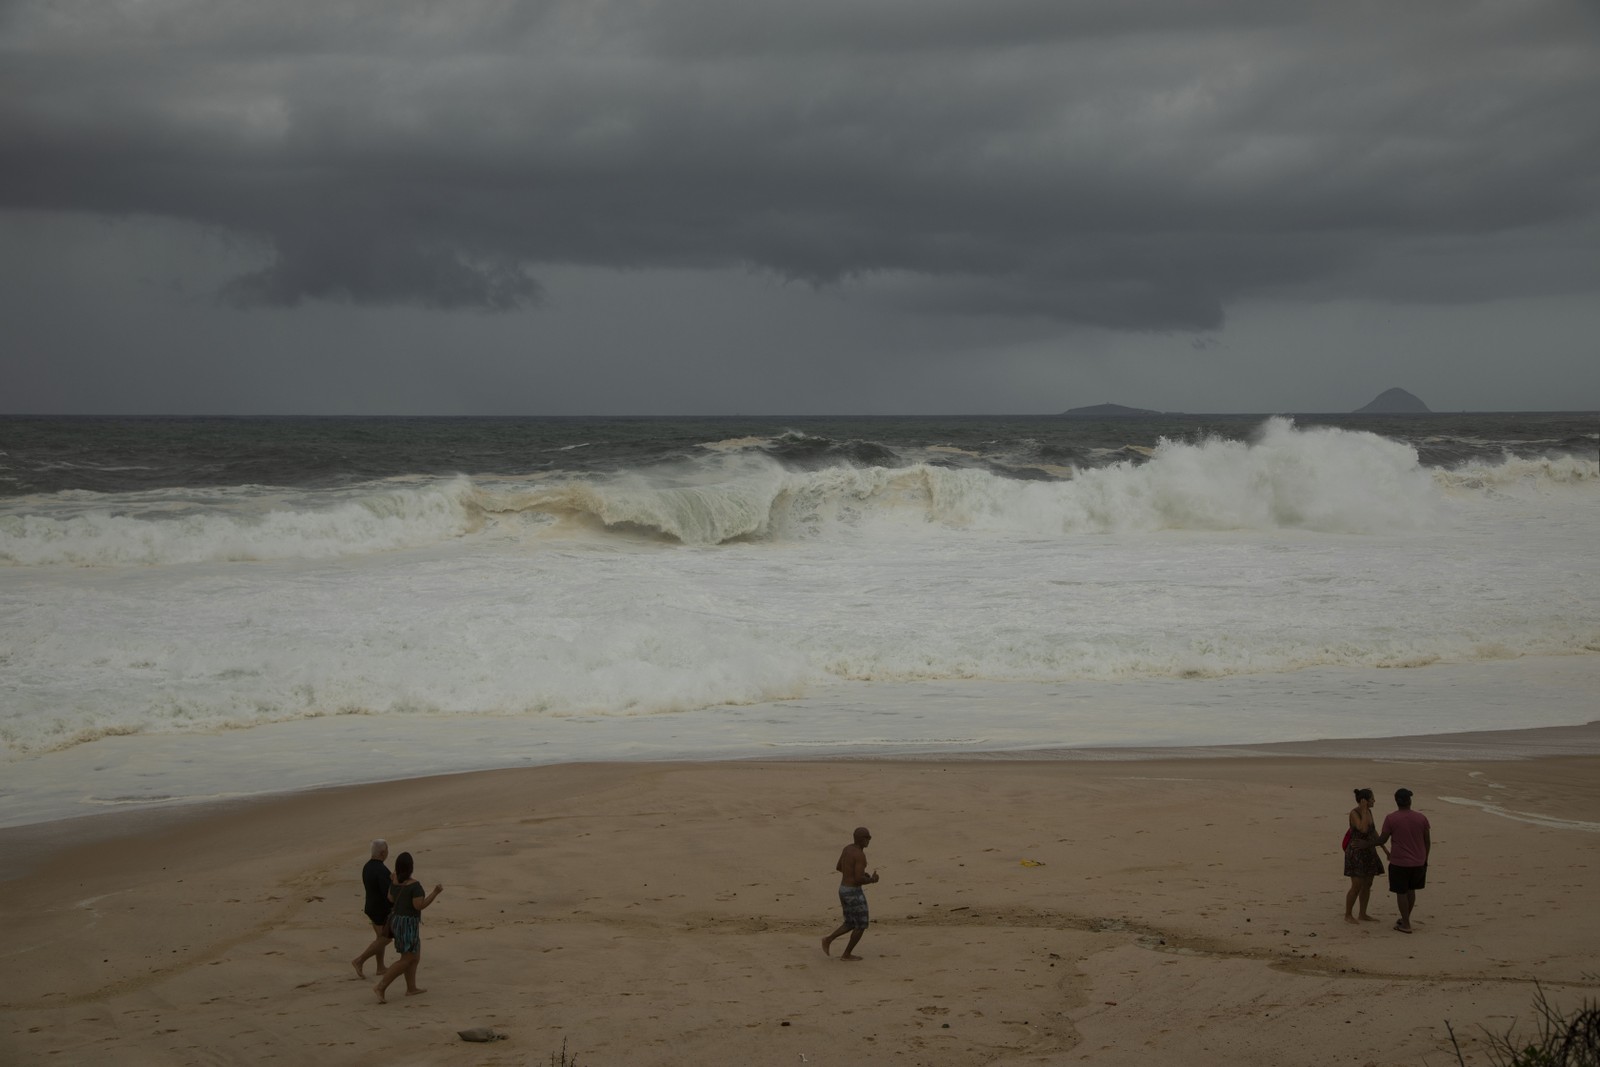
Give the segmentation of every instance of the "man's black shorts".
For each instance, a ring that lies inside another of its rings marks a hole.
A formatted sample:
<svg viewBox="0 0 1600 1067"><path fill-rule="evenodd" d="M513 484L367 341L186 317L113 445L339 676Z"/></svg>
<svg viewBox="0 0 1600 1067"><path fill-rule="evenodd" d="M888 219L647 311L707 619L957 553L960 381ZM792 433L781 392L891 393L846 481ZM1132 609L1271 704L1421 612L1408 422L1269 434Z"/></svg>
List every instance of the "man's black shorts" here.
<svg viewBox="0 0 1600 1067"><path fill-rule="evenodd" d="M1412 867L1391 864L1388 869L1390 891L1394 893L1404 893L1425 888L1427 865Z"/></svg>

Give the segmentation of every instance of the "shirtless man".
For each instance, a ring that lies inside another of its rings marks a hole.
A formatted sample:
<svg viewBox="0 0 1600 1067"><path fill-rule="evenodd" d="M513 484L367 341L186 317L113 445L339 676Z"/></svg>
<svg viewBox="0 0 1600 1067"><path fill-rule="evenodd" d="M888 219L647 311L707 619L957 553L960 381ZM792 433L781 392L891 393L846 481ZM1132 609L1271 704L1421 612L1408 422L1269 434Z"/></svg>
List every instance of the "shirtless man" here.
<svg viewBox="0 0 1600 1067"><path fill-rule="evenodd" d="M869 924L867 900L862 886L879 882L878 872L867 874L864 850L870 842L871 834L864 826L854 830L852 843L844 847L836 865L841 877L838 891L844 919L843 923L829 935L822 939L822 947L825 954L831 955L830 946L835 939L849 931L850 937L840 960L854 962L861 959L852 953Z"/></svg>

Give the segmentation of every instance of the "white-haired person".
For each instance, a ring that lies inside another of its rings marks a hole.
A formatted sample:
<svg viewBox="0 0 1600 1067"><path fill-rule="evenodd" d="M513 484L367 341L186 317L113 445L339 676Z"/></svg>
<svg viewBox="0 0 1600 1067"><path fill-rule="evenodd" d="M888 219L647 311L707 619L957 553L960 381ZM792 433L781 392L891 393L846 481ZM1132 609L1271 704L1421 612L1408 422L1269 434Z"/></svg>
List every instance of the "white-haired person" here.
<svg viewBox="0 0 1600 1067"><path fill-rule="evenodd" d="M392 937L387 925L391 909L389 893L393 878L385 864L389 848L385 840L377 839L372 842L370 858L362 870L362 881L365 893L364 913L372 927L373 939L360 955L351 961L358 978L364 978L363 967L366 959L375 958L375 974L381 975L386 968L384 952Z"/></svg>

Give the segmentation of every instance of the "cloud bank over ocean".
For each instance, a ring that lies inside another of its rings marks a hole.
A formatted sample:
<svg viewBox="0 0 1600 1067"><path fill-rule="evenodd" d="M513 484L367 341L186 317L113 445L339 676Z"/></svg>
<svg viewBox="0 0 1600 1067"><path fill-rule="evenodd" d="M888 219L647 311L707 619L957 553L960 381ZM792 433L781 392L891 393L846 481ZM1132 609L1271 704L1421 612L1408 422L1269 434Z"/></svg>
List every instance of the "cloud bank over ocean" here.
<svg viewBox="0 0 1600 1067"><path fill-rule="evenodd" d="M1578 6L1342 7L1301 16L1245 0L1205 7L1020 0L998 4L819 3L777 9L710 0L671 4L462 2L442 11L370 1L344 4L111 4L90 20L41 3L10 4L4 16L6 106L0 110L0 208L169 218L220 229L251 243L260 265L225 282L219 295L245 306L327 300L499 311L538 303L540 264L644 268L749 268L929 311L1027 316L1126 330L1216 330L1237 299L1277 295L1455 301L1580 291L1600 283L1593 251L1600 148L1588 110L1600 91L1593 11Z"/></svg>

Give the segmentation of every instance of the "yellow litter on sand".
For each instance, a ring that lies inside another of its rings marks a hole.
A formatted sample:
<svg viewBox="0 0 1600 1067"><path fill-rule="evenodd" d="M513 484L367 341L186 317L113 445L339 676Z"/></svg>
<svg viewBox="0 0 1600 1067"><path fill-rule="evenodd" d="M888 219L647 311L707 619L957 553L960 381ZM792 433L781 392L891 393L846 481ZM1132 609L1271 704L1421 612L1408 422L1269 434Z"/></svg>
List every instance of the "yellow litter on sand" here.
<svg viewBox="0 0 1600 1067"><path fill-rule="evenodd" d="M1025 858L1020 861L1020 865L1024 867L1040 867L1046 865L1041 861L1034 860Z"/></svg>

